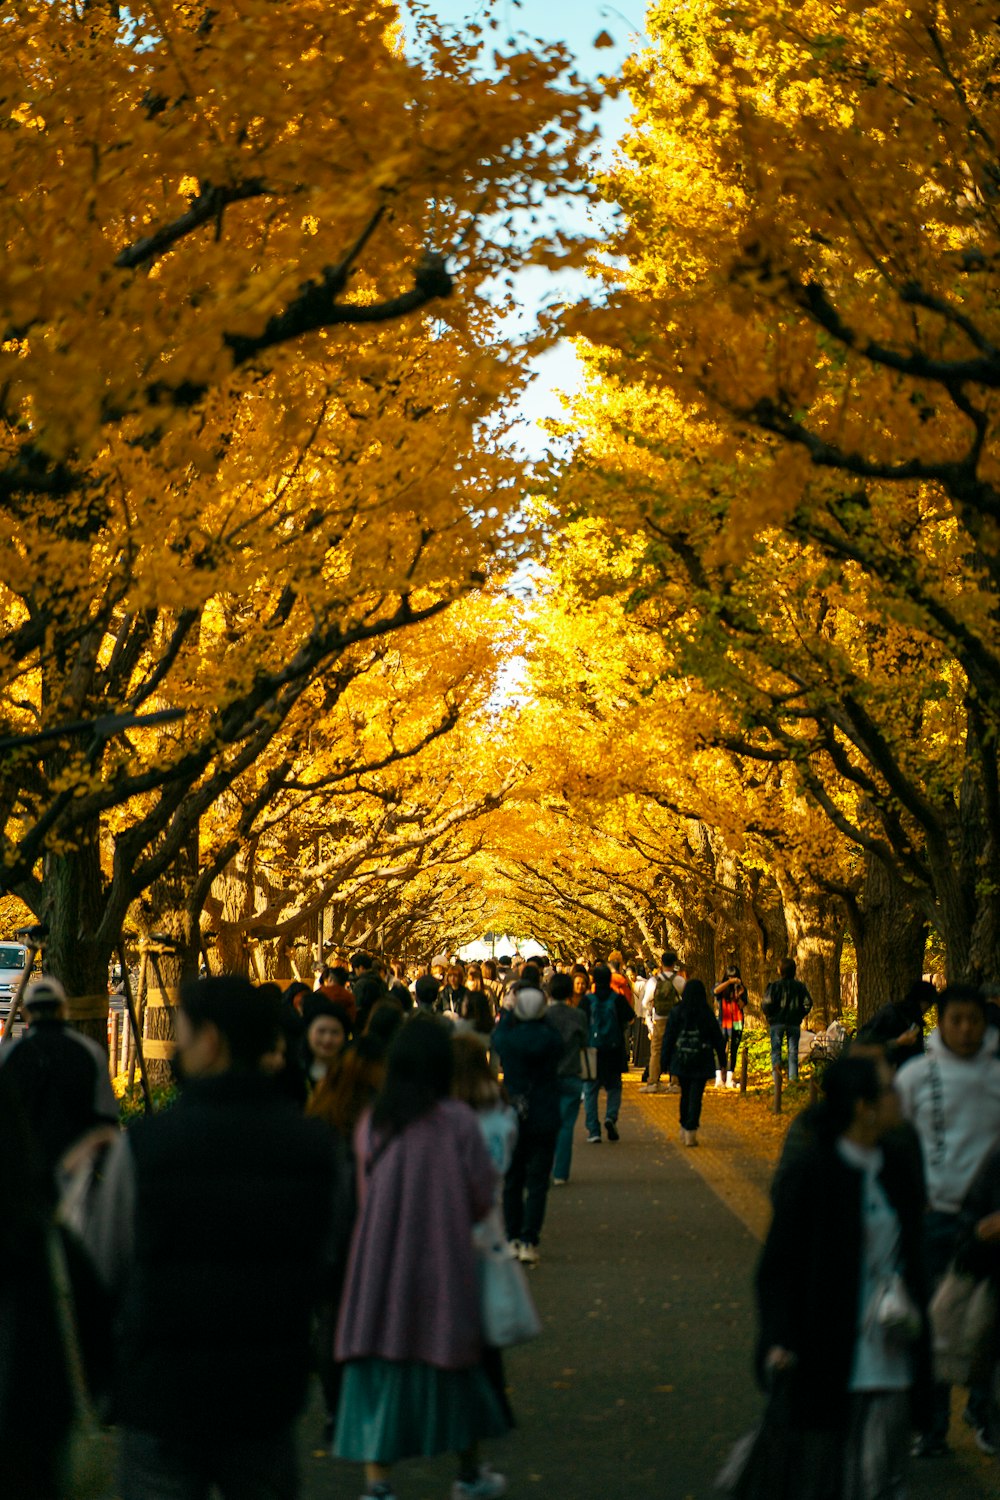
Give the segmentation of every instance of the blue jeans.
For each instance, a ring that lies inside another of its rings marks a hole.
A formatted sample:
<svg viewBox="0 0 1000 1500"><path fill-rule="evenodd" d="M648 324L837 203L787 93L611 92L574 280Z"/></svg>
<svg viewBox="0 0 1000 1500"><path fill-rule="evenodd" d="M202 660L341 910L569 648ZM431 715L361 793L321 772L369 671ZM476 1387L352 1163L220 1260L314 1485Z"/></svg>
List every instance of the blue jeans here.
<svg viewBox="0 0 1000 1500"><path fill-rule="evenodd" d="M588 1081L584 1085L585 1119L588 1135L600 1135L600 1122L598 1112L598 1098L599 1090L602 1086L598 1080ZM622 1085L619 1077L617 1082L606 1087L607 1100L605 1118L607 1122L615 1123L618 1117L622 1095Z"/></svg>
<svg viewBox="0 0 1000 1500"><path fill-rule="evenodd" d="M801 1025L776 1024L769 1027L771 1051L771 1061L772 1071L780 1070L782 1059L782 1039L787 1035L787 1074L789 1081L798 1081L798 1056Z"/></svg>
<svg viewBox="0 0 1000 1500"><path fill-rule="evenodd" d="M578 1077L561 1077L558 1081L561 1121L558 1133L552 1171L553 1178L562 1181L569 1181L574 1130L582 1099L582 1080Z"/></svg>

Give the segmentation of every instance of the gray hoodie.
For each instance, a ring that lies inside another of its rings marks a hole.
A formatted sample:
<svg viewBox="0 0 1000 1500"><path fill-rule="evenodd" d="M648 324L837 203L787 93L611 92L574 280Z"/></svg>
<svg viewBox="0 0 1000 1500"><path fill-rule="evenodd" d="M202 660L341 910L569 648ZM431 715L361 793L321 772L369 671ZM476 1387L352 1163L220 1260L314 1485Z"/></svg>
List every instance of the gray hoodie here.
<svg viewBox="0 0 1000 1500"><path fill-rule="evenodd" d="M998 1033L990 1027L978 1052L970 1059L962 1059L946 1047L937 1028L928 1036L925 1054L906 1063L899 1071L894 1082L904 1117L913 1124L921 1141L930 1209L956 1214L981 1164L1000 1142L1000 1060L997 1056Z"/></svg>

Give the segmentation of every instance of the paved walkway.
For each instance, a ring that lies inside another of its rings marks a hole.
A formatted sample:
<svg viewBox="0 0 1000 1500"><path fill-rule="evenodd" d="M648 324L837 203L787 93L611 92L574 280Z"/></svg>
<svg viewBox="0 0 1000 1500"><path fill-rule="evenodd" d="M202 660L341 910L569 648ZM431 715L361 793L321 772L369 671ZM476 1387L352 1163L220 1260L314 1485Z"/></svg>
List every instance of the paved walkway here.
<svg viewBox="0 0 1000 1500"><path fill-rule="evenodd" d="M750 1373L753 1334L752 1273L767 1218L766 1174L747 1164L734 1133L725 1129L722 1104L707 1106L703 1146L688 1152L677 1146L677 1096L638 1096L635 1075L627 1082L619 1145L587 1146L580 1125L571 1183L551 1192L540 1265L530 1274L546 1332L539 1341L508 1354L507 1371L519 1428L488 1455L509 1478L511 1496L551 1500L710 1500L717 1468L736 1437L753 1425L761 1404ZM1000 1495L1000 1462L984 1458L956 1428L960 1449L952 1459L929 1461L914 1471L911 1500L992 1500ZM303 1428L307 1500L347 1500L361 1493L359 1469L312 1455L310 1440L319 1433L320 1415L315 1407ZM454 1473L451 1459L401 1465L395 1477L400 1500L446 1500Z"/></svg>

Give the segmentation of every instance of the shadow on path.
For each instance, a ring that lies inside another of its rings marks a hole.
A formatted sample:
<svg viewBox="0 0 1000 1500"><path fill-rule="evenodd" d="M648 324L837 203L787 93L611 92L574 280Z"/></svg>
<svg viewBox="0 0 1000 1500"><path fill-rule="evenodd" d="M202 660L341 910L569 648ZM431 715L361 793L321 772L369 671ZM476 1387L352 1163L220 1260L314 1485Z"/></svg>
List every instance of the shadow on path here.
<svg viewBox="0 0 1000 1500"><path fill-rule="evenodd" d="M740 1162L738 1139L709 1108L705 1122L705 1145L690 1153L677 1148L677 1096L637 1096L635 1075L627 1082L620 1143L588 1146L580 1124L570 1184L551 1191L539 1265L530 1277L546 1330L541 1340L507 1355L508 1382L519 1429L485 1455L508 1477L510 1495L563 1500L711 1500L713 1477L733 1441L753 1424L762 1405L750 1370L753 1333L752 1274L766 1220L766 1177L754 1164ZM979 1454L963 1435L963 1449L954 1459L930 1461L913 1472L912 1500L985 1500L1000 1496L1000 1464ZM306 1500L348 1500L363 1491L358 1468L310 1455L321 1424L316 1405L303 1424ZM446 1500L455 1471L451 1458L401 1465L394 1476L400 1500Z"/></svg>

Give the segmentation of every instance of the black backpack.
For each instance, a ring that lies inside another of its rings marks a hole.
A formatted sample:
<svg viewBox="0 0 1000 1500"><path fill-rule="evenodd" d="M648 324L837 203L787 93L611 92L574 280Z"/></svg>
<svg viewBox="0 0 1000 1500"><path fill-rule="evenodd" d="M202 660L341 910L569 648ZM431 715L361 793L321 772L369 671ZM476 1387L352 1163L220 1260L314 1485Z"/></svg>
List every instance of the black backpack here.
<svg viewBox="0 0 1000 1500"><path fill-rule="evenodd" d="M711 1043L705 1036L696 1018L686 1021L676 1039L671 1066L671 1073L697 1075L702 1073L709 1074L714 1071L714 1050Z"/></svg>

